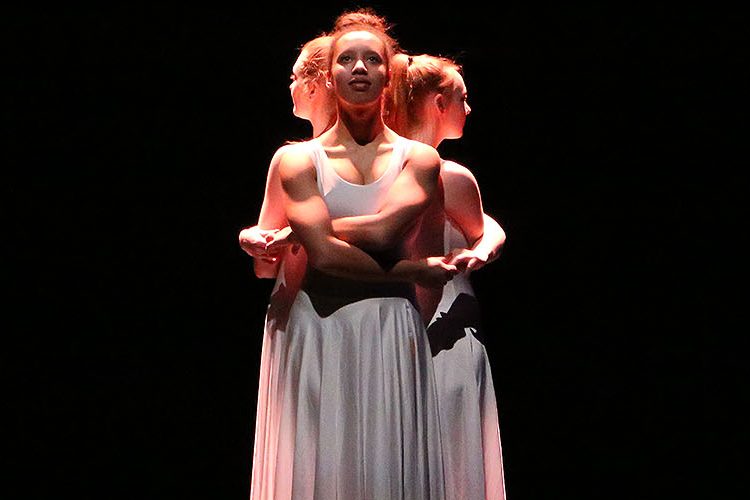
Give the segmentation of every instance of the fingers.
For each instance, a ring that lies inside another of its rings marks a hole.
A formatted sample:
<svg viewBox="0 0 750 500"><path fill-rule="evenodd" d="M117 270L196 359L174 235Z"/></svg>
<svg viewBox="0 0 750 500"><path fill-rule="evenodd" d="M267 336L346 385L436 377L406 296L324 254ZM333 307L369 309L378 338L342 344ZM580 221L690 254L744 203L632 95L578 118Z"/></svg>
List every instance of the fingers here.
<svg viewBox="0 0 750 500"><path fill-rule="evenodd" d="M459 271L458 267L455 265L447 263L443 265L443 268L452 275L456 275Z"/></svg>
<svg viewBox="0 0 750 500"><path fill-rule="evenodd" d="M467 266L467 270L469 271L473 271L481 269L486 263L487 262L483 260L478 258L473 258L469 263Z"/></svg>
<svg viewBox="0 0 750 500"><path fill-rule="evenodd" d="M442 268L443 268L444 272L442 277L443 279L441 286L443 286L449 281L457 274L459 273L459 269L456 266L448 264L443 264Z"/></svg>
<svg viewBox="0 0 750 500"><path fill-rule="evenodd" d="M260 246L247 242L241 242L239 247L249 255L253 257L261 257L267 254L264 246Z"/></svg>
<svg viewBox="0 0 750 500"><path fill-rule="evenodd" d="M285 239L283 240L273 240L269 242L265 245L265 250L269 252L278 252L282 250L291 244Z"/></svg>

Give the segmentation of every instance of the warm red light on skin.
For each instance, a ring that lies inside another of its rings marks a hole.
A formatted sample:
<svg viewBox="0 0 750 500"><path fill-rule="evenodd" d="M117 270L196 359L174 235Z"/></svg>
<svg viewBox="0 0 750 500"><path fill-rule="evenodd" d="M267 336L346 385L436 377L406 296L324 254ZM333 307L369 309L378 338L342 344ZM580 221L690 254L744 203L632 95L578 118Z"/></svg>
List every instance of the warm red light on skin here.
<svg viewBox="0 0 750 500"><path fill-rule="evenodd" d="M375 35L366 31L353 31L342 36L337 41L334 47L331 71L331 81L334 91L339 99L340 104L361 105L371 104L380 100L388 78L386 59L386 52L383 42Z"/></svg>

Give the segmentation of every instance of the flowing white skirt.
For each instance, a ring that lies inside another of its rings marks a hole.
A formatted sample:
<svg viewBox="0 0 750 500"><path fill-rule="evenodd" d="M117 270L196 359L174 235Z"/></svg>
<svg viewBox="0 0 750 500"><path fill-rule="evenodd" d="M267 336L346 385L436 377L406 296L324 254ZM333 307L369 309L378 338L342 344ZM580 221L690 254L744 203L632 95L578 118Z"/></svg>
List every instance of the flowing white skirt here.
<svg viewBox="0 0 750 500"><path fill-rule="evenodd" d="M444 476L436 391L430 350L419 313L407 299L395 297L365 299L342 307L329 316L319 316L306 292L297 293L285 330L268 321L264 337L258 400L251 499L410 499L444 499Z"/></svg>
<svg viewBox="0 0 750 500"><path fill-rule="evenodd" d="M499 421L493 381L486 349L479 339L479 312L476 300L465 276L456 276L444 289L442 299L434 318L427 331L433 355L433 364L439 403L447 498L467 500L505 500L504 473L499 428Z"/></svg>
<svg viewBox="0 0 750 500"><path fill-rule="evenodd" d="M447 497L453 499L480 500L505 500L504 476L498 416L493 383L485 347L476 338L473 331L467 328L465 336L456 342L452 349L440 352L433 360L440 406L441 433L444 449L444 458Z"/></svg>

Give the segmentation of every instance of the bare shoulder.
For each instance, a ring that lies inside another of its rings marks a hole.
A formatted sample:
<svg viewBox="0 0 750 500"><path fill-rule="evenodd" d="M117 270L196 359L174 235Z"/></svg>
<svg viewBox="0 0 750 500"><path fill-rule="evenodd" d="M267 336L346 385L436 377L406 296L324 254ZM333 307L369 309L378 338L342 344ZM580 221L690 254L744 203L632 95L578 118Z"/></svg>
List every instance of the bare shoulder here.
<svg viewBox="0 0 750 500"><path fill-rule="evenodd" d="M441 168L441 178L445 185L456 185L469 187L478 185L476 179L472 172L466 167L453 161L447 160L443 160Z"/></svg>
<svg viewBox="0 0 750 500"><path fill-rule="evenodd" d="M426 144L416 141L412 141L412 145L407 158L409 165L413 168L428 170L434 169L439 170L440 166L440 157L436 149Z"/></svg>
<svg viewBox="0 0 750 500"><path fill-rule="evenodd" d="M277 167L281 160L282 156L292 147L296 144L284 144L276 150L271 160L270 164L271 168Z"/></svg>
<svg viewBox="0 0 750 500"><path fill-rule="evenodd" d="M294 144L288 144L282 148L284 150L278 155L279 167L290 172L300 170L304 170L308 168L314 168L313 162L309 152L309 148L306 143L302 142Z"/></svg>
<svg viewBox="0 0 750 500"><path fill-rule="evenodd" d="M278 159L278 168L281 175L286 178L292 178L314 170L314 164L308 152L308 146L304 143L288 144L279 149L282 152L277 151Z"/></svg>

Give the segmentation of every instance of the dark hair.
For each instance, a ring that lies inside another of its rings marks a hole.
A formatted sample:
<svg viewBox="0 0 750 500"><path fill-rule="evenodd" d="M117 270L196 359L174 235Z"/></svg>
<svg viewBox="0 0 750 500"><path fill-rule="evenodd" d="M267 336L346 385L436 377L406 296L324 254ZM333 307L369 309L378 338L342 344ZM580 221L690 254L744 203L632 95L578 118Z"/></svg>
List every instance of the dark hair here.
<svg viewBox="0 0 750 500"><path fill-rule="evenodd" d="M399 134L408 137L420 120L419 111L425 99L430 93L435 92L445 95L450 91L453 81L448 70L453 69L461 73L461 66L451 59L423 54L423 55L412 56L402 53L393 57L392 62L390 87L386 95L384 118L387 126Z"/></svg>

